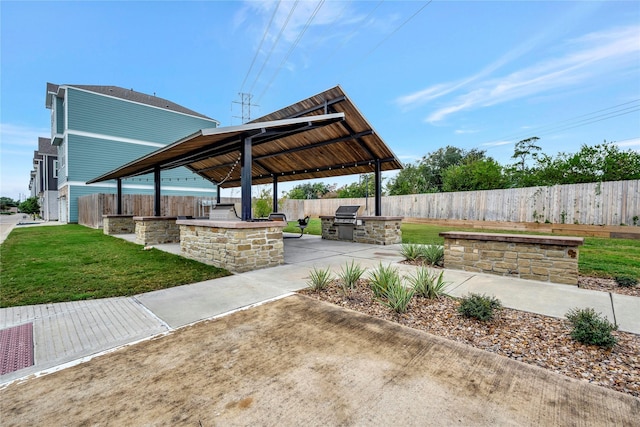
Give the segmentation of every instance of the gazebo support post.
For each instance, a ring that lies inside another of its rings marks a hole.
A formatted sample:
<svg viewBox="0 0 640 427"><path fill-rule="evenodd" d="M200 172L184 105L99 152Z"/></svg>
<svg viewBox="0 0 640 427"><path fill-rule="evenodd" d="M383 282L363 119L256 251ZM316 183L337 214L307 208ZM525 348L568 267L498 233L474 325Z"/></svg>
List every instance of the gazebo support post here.
<svg viewBox="0 0 640 427"><path fill-rule="evenodd" d="M154 168L154 216L161 217L161 185L160 166L156 165Z"/></svg>
<svg viewBox="0 0 640 427"><path fill-rule="evenodd" d="M116 211L117 215L122 215L122 179L118 177L117 182L117 202Z"/></svg>
<svg viewBox="0 0 640 427"><path fill-rule="evenodd" d="M274 212L278 212L278 180L276 175L274 175L273 178L273 200L272 211Z"/></svg>
<svg viewBox="0 0 640 427"><path fill-rule="evenodd" d="M382 216L382 190L381 169L381 163L380 159L376 159L375 164L375 216Z"/></svg>
<svg viewBox="0 0 640 427"><path fill-rule="evenodd" d="M248 221L252 219L251 208L251 198L252 176L252 137L248 136L243 138L242 151L241 189L241 221Z"/></svg>
<svg viewBox="0 0 640 427"><path fill-rule="evenodd" d="M220 192L221 188L220 185L217 185L216 188L216 204L220 204L221 202L221 197Z"/></svg>

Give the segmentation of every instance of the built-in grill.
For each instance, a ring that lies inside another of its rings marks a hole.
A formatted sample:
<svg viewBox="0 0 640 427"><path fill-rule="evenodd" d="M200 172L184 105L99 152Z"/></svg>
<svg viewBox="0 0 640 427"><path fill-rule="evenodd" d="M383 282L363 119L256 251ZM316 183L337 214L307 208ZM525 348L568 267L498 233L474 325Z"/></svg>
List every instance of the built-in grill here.
<svg viewBox="0 0 640 427"><path fill-rule="evenodd" d="M357 213L361 206L358 205L342 205L344 206L339 206L334 215L334 225L337 229L338 237L341 240L353 240L353 234L354 228L357 223Z"/></svg>

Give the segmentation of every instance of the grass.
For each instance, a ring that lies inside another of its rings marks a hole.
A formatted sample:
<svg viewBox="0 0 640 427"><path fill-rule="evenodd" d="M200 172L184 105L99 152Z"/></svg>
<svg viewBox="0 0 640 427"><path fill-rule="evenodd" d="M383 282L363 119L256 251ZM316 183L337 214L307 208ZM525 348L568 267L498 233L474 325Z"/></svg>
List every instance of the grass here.
<svg viewBox="0 0 640 427"><path fill-rule="evenodd" d="M155 249L144 251L141 246L105 234L101 231L78 225L62 225L49 227L15 228L0 248L1 269L0 274L0 307L26 305L132 295L220 277L228 275L227 271Z"/></svg>
<svg viewBox="0 0 640 427"><path fill-rule="evenodd" d="M618 276L626 276L640 279L640 240L587 237L584 240L584 245L579 248L579 272L584 275L611 278ZM427 244L443 245L444 240L438 233L445 231L480 231L476 229L463 229L456 227L446 227L427 224L416 224L402 223L402 243ZM307 232L314 235L321 235L321 227L320 220L316 218L311 220ZM481 230L487 232L515 234L517 231L493 230ZM292 232L300 231L290 225ZM525 233L529 234L541 234L539 233Z"/></svg>
<svg viewBox="0 0 640 427"><path fill-rule="evenodd" d="M318 218L314 219L310 219L310 220L306 229L305 227L304 234L321 235L321 220ZM300 229L297 221L288 221L288 225L282 230L285 232L300 233Z"/></svg>

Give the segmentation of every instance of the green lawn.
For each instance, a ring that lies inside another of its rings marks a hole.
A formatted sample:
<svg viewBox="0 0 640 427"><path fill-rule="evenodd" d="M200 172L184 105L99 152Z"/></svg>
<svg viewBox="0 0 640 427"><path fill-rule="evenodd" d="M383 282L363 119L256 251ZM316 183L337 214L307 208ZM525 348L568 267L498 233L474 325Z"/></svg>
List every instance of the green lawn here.
<svg viewBox="0 0 640 427"><path fill-rule="evenodd" d="M78 225L60 225L62 226L15 228L0 248L1 269L0 274L0 307L133 295L145 292L211 279L228 275L227 271L155 249L144 251L141 246L105 234L101 231Z"/></svg>
<svg viewBox="0 0 640 427"><path fill-rule="evenodd" d="M579 248L579 272L584 275L606 277L627 276L640 278L640 240L622 239L614 239L587 237L583 239L585 244ZM402 243L437 244L443 244L444 240L438 233L445 231L480 231L476 229L462 229L454 227L444 227L424 224L402 223ZM307 229L310 234L321 235L320 219L312 219ZM516 233L515 231L495 230L480 230L482 231L500 233ZM290 225L285 231L298 231ZM541 234L526 232L516 232L526 234Z"/></svg>

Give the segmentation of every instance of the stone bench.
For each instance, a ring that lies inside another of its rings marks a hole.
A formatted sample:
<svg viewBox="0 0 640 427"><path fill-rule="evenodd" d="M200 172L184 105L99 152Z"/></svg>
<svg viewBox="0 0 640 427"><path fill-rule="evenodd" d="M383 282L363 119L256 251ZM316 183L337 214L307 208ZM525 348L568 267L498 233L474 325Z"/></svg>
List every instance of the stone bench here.
<svg viewBox="0 0 640 427"><path fill-rule="evenodd" d="M578 281L578 262L579 256L578 247L583 244L584 239L576 237L526 235L452 231L439 233L444 239L444 264L445 268L515 277L526 279L566 284L577 285Z"/></svg>

